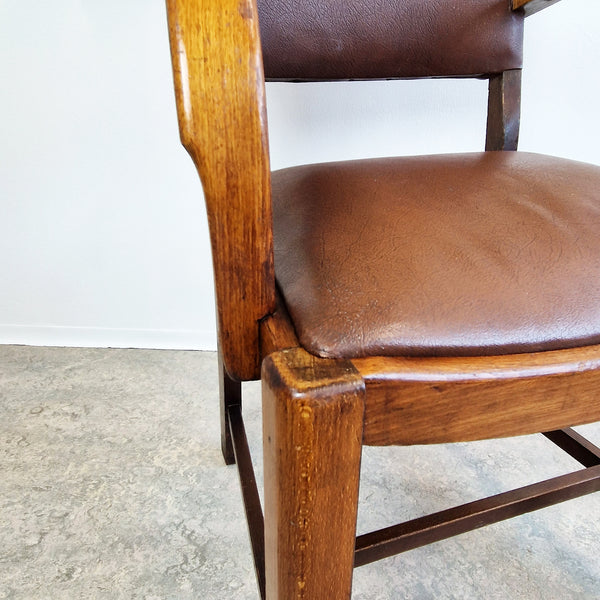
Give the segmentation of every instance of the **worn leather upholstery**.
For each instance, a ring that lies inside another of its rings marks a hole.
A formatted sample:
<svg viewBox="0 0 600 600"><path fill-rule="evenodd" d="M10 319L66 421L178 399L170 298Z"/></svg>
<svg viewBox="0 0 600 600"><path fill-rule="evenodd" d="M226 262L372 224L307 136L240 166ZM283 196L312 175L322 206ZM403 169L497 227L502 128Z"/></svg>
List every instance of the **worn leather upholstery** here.
<svg viewBox="0 0 600 600"><path fill-rule="evenodd" d="M523 13L511 11L509 0L375 0L368 2L357 0L257 0L266 78L273 80L312 80L464 76L494 73L522 67Z"/></svg>
<svg viewBox="0 0 600 600"><path fill-rule="evenodd" d="M470 154L367 160L296 167L273 172L275 259L276 276L302 345L312 353L326 357L356 357L370 355L483 355L548 350L600 343L600 167L528 153L490 152Z"/></svg>

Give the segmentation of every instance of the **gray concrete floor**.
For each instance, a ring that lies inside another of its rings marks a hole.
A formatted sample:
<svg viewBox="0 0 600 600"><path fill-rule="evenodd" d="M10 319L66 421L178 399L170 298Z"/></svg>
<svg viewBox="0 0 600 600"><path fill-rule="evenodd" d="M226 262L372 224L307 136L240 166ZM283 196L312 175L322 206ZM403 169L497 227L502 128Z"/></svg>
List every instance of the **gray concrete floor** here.
<svg viewBox="0 0 600 600"><path fill-rule="evenodd" d="M135 350L71 349L0 346L0 599L15 600L96 598L101 599L257 599L257 594L235 467L224 467L220 453L215 353ZM539 599L600 598L600 493L467 534L355 570L353 599ZM577 464L539 436L519 439L435 447L368 449L364 450L359 528L362 532L577 468ZM260 477L260 392L256 383L245 386L247 426ZM600 424L579 429L600 444Z"/></svg>

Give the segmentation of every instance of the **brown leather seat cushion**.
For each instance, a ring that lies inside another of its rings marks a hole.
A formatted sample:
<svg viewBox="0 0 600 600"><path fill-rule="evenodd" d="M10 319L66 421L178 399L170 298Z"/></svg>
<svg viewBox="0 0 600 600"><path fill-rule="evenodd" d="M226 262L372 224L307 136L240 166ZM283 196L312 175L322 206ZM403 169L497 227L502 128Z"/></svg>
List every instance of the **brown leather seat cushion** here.
<svg viewBox="0 0 600 600"><path fill-rule="evenodd" d="M277 279L303 347L319 356L352 357L375 355L482 355L546 350L600 343L600 167L566 160L521 152L494 152L473 154L367 160L296 167L273 172L275 266Z"/></svg>

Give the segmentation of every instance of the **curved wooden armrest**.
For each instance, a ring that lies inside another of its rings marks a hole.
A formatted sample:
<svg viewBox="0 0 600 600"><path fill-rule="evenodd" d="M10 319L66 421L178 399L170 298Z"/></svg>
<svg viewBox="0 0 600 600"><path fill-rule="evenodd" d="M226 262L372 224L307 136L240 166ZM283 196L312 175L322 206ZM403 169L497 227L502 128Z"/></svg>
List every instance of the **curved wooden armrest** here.
<svg viewBox="0 0 600 600"><path fill-rule="evenodd" d="M512 0L512 6L513 10L523 9L526 17L537 12L558 2L560 0Z"/></svg>
<svg viewBox="0 0 600 600"><path fill-rule="evenodd" d="M211 239L217 302L219 345L228 374L235 380L257 379L260 371L258 332L260 319L275 309L275 288L273 271L269 164L264 86L256 0L167 0L170 41L181 140L196 165L204 189Z"/></svg>

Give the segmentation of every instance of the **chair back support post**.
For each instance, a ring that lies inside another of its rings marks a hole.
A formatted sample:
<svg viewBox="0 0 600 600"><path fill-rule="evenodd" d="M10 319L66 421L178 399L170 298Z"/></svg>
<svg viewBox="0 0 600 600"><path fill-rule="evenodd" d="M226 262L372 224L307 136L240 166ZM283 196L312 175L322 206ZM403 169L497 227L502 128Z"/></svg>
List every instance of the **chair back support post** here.
<svg viewBox="0 0 600 600"><path fill-rule="evenodd" d="M522 9L525 15L525 16L529 16L560 1L558 0L512 0L512 9L516 11Z"/></svg>
<svg viewBox="0 0 600 600"><path fill-rule="evenodd" d="M256 4L255 0L198 0L193 2L182 0L167 0L169 32L180 136L200 175L205 197L210 232L216 292L219 346L227 372L233 380L258 379L260 371L259 321L274 310L275 304L269 164L264 82Z"/></svg>
<svg viewBox="0 0 600 600"><path fill-rule="evenodd" d="M519 134L520 119L521 69L514 69L490 76L489 84L487 127L485 149L489 151L513 151L517 150Z"/></svg>

